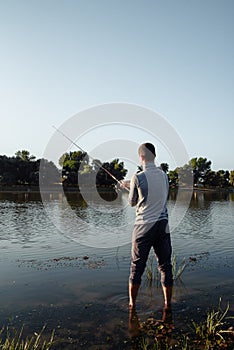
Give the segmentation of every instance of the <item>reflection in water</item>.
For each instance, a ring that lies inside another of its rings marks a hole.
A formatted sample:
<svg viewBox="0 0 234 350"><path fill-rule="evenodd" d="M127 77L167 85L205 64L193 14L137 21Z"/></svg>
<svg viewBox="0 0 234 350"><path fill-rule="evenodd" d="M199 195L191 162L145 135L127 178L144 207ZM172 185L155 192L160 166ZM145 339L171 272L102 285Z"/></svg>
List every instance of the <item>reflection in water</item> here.
<svg viewBox="0 0 234 350"><path fill-rule="evenodd" d="M44 251L39 248L45 246L50 247L54 245L53 252L64 250L62 240L68 236L67 246L72 247L71 252L76 248L68 241L74 236L81 235L84 241L90 234L90 240L94 238L98 240L102 231L106 232L103 241L119 234L126 238L126 243L130 242L132 229L135 217L135 209L127 206L127 195L118 193L108 192L103 192L101 200L96 201L97 197L92 197L92 193L89 194L89 202L87 203L80 193L67 192L66 194L56 193L49 193L45 194L48 215L44 209L39 193L28 192L30 193L0 193L0 244L5 241L9 245L14 244L13 254L20 253L23 244L29 248L24 254L30 253L30 248L34 253L43 255ZM182 222L172 233L174 252L185 255L200 253L204 251L212 252L211 256L226 254L231 255L231 248L233 244L233 235L231 234L234 222L234 193L195 190L189 208ZM176 191L171 191L168 204L169 214L175 205ZM186 191L182 191L179 205L183 206L183 195L186 199ZM54 228L51 218L61 227L60 232ZM73 216L80 220L73 224Z"/></svg>
<svg viewBox="0 0 234 350"><path fill-rule="evenodd" d="M225 190L199 190L195 189L193 192L192 196L191 203L198 200L202 202L217 201L234 201L234 192L232 192ZM178 191L175 189L171 189L169 195L169 200L174 201L177 199ZM180 196L182 201L183 197L185 197L185 199L188 193L186 190L181 189Z"/></svg>
<svg viewBox="0 0 234 350"><path fill-rule="evenodd" d="M164 307L163 311L163 315L162 320L163 322L170 325L173 324L173 316L172 307L166 308Z"/></svg>
<svg viewBox="0 0 234 350"><path fill-rule="evenodd" d="M130 338L133 338L139 336L141 334L139 318L135 308L130 308L129 311L129 330Z"/></svg>
<svg viewBox="0 0 234 350"><path fill-rule="evenodd" d="M145 344L144 338L150 338L154 340L158 340L162 344L163 348L167 344L169 345L172 334L172 330L176 327L174 327L173 319L172 308L164 308L162 314L162 319L160 320L153 317L147 318L147 321L141 322L135 309L129 309L129 333L132 345L132 350L142 348L142 342Z"/></svg>
<svg viewBox="0 0 234 350"><path fill-rule="evenodd" d="M232 194L227 191L217 191L211 190L203 191L195 190L193 193L194 200L197 197L201 198L199 199L203 198L203 201L228 201L229 199L229 195Z"/></svg>
<svg viewBox="0 0 234 350"><path fill-rule="evenodd" d="M229 199L230 201L234 201L234 191L232 192L230 192L229 195Z"/></svg>

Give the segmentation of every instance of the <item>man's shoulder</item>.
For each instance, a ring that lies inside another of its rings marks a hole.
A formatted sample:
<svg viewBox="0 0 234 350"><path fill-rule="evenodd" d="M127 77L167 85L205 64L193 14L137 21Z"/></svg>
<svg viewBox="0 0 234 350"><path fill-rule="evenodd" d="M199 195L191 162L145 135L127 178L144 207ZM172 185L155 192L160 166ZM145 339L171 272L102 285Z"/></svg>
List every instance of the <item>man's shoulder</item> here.
<svg viewBox="0 0 234 350"><path fill-rule="evenodd" d="M156 171L162 175L162 176L167 177L167 173L166 175L165 171L163 171L161 167L156 167Z"/></svg>

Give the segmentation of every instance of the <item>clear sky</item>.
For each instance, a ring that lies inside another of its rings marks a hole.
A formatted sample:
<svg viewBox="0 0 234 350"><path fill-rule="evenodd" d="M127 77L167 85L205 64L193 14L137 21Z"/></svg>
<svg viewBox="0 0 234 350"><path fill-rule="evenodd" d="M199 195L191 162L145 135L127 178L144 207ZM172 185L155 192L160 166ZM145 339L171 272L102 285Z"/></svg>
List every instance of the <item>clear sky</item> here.
<svg viewBox="0 0 234 350"><path fill-rule="evenodd" d="M0 0L0 111L1 123L0 154L11 156L18 150L27 149L38 158L42 157L45 148L54 131L52 125L59 126L72 116L80 111L95 105L113 102L124 102L138 104L154 110L166 118L182 138L191 157L198 156L206 157L211 160L213 169L234 169L233 145L234 121L234 0L228 0L95 0L8 0ZM82 147L88 150L90 145L83 143Z"/></svg>

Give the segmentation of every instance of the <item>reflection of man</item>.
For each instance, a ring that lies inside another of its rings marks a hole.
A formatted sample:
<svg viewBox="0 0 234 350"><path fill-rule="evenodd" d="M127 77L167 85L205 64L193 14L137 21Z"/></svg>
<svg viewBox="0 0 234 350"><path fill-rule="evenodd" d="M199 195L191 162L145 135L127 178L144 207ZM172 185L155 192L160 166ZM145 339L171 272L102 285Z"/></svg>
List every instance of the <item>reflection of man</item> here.
<svg viewBox="0 0 234 350"><path fill-rule="evenodd" d="M165 307L169 307L171 303L172 289L173 282L171 260L171 243L168 222L168 216L166 204L168 195L169 186L167 176L161 169L155 166L154 161L156 155L154 146L150 143L145 143L140 146L138 151L143 170L134 175L131 180L129 198L129 204L136 207L136 216L132 240L132 255L129 282L129 308L135 308L136 300L141 281L141 277L144 271L151 247L153 247L155 252L158 263L158 268L161 274L161 281L165 303Z"/></svg>
<svg viewBox="0 0 234 350"><path fill-rule="evenodd" d="M156 327L154 326L158 326L158 331L160 330L163 334L163 336L167 338L171 336L171 330L175 328L174 327L171 308L164 308L163 311L162 320L154 319L152 316L150 319L150 324L152 329ZM130 308L129 313L129 333L132 340L132 341L139 336L140 336L142 331L144 331L144 323L140 322L136 311L134 308ZM148 326L146 329L149 330Z"/></svg>

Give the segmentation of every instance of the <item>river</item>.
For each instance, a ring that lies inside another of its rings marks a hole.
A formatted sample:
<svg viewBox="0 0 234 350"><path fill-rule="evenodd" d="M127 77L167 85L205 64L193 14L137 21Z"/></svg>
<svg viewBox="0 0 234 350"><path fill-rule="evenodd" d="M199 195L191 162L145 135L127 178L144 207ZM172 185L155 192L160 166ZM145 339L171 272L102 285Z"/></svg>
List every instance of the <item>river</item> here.
<svg viewBox="0 0 234 350"><path fill-rule="evenodd" d="M135 212L127 204L126 194L120 194L113 202L110 193L103 197L103 201L96 206L89 205L77 194L62 195L50 194L45 204L38 193L0 193L0 320L2 325L10 324L16 327L25 324L28 329L39 329L46 323L49 329L55 329L59 337L63 337L77 348L88 348L98 344L103 344L111 339L116 349L123 338L127 340L128 310L127 286L130 260L131 240L131 233ZM173 299L173 315L175 324L181 324L192 317L197 317L205 312L206 308L218 306L220 296L224 306L229 302L232 314L234 309L233 297L234 237L234 193L226 193L211 191L195 191L185 214L180 223L172 231L173 256L177 264L177 270L184 265L187 266L175 284ZM156 270L156 263L152 260L155 279L150 287L145 274L139 294L138 305L138 313L142 320L155 312L158 318L162 312L163 300ZM176 200L175 195L171 194L168 203L169 213L172 213ZM183 206L183 202L176 204ZM74 223L74 216L78 221Z"/></svg>

